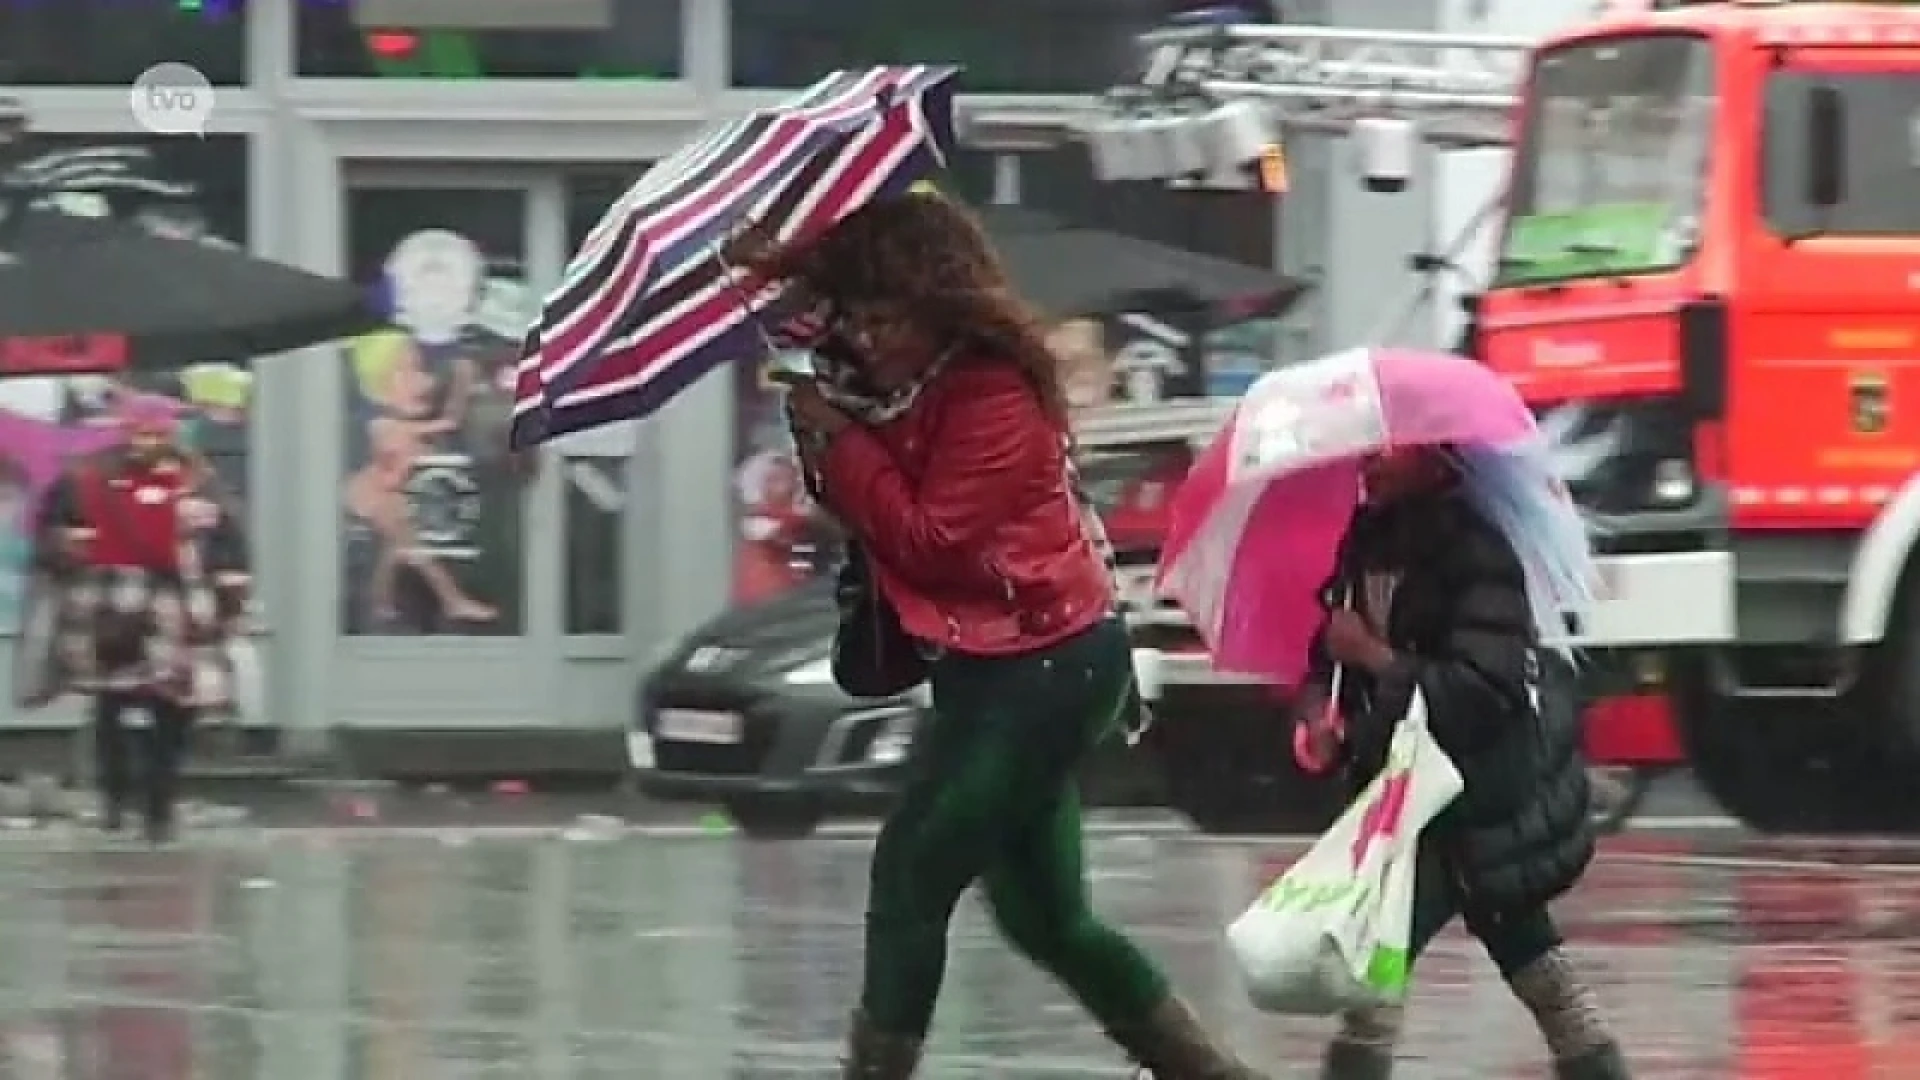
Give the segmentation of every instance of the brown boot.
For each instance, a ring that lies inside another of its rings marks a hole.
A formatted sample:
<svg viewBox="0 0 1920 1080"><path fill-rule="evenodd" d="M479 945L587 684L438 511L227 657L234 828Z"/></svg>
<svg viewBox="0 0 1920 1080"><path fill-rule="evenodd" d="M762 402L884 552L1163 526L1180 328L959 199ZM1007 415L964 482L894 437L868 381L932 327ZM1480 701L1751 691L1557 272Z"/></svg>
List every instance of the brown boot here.
<svg viewBox="0 0 1920 1080"><path fill-rule="evenodd" d="M921 1053L921 1041L914 1038L887 1035L874 1030L862 1012L855 1011L852 1018L847 1054L841 1075L843 1080L909 1080L916 1072Z"/></svg>
<svg viewBox="0 0 1920 1080"><path fill-rule="evenodd" d="M1218 1046L1202 1027L1196 1014L1180 999L1170 996L1158 1006L1137 1026L1109 1032L1110 1037L1138 1063L1153 1080L1267 1080L1266 1076Z"/></svg>
<svg viewBox="0 0 1920 1080"><path fill-rule="evenodd" d="M1631 1074L1625 1058L1617 1044L1608 1043L1570 1058L1559 1059L1555 1063L1555 1074L1558 1080L1631 1080Z"/></svg>
<svg viewBox="0 0 1920 1080"><path fill-rule="evenodd" d="M1593 989L1579 976L1564 951L1555 948L1512 976L1508 982L1520 1000L1533 1015L1555 1061L1557 1075L1564 1080L1628 1080L1627 1066L1608 1028Z"/></svg>

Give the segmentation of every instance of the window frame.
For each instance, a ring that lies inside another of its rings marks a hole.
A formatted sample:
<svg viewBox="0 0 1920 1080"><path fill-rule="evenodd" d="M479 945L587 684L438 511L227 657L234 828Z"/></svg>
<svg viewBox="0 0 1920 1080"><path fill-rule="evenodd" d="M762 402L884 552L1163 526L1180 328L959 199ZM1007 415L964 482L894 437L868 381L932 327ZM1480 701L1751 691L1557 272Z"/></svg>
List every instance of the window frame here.
<svg viewBox="0 0 1920 1080"><path fill-rule="evenodd" d="M1759 125L1755 154L1758 223L1777 239L1793 238L1811 231L1814 235L1859 238L1920 236L1920 214L1916 214L1912 228L1903 230L1849 228L1835 220L1837 213L1808 206L1796 197L1796 210L1805 211L1806 227L1790 228L1780 220L1776 184L1782 180L1797 185L1798 176L1777 176L1772 166L1778 153L1794 157L1776 142L1780 134L1774 121L1775 91L1788 81L1800 83L1802 93L1821 81L1835 82L1902 79L1911 82L1913 91L1909 133L1911 170L1920 175L1920 79L1912 71L1896 68L1834 68L1816 64L1797 67L1779 67L1765 72L1757 98ZM1849 155L1846 165L1850 189L1863 186L1857 161L1853 160L1855 145L1874 145L1871 133L1863 140L1850 131L1843 134ZM1796 108L1791 119L1801 119L1801 113ZM1845 211L1845 200L1836 210ZM1849 114L1858 107L1849 104Z"/></svg>

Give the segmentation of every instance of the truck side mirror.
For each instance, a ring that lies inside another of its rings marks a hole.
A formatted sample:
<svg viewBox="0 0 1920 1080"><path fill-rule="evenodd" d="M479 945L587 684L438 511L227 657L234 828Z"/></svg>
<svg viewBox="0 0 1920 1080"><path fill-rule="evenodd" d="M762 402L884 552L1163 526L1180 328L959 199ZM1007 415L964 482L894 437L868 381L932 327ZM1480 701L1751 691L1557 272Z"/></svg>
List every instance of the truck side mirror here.
<svg viewBox="0 0 1920 1080"><path fill-rule="evenodd" d="M1810 89L1807 104L1804 174L1805 196L1810 205L1824 209L1835 206L1843 200L1847 180L1844 159L1846 143L1846 113L1844 99L1839 91L1829 86L1818 86Z"/></svg>

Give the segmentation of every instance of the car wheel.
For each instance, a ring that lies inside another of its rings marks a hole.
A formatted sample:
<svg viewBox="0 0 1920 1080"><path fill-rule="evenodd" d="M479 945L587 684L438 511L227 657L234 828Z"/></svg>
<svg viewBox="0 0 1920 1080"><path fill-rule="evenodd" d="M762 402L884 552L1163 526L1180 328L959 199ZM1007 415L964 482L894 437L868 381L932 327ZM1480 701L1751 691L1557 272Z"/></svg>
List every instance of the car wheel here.
<svg viewBox="0 0 1920 1080"><path fill-rule="evenodd" d="M1294 834L1324 831L1342 807L1339 785L1306 776L1294 765L1290 748L1275 734L1281 729L1270 708L1234 714L1225 712L1160 715L1143 744L1159 759L1169 804L1203 832L1213 834Z"/></svg>
<svg viewBox="0 0 1920 1080"><path fill-rule="evenodd" d="M725 808L733 824L749 839L798 839L813 834L826 816L820 807L802 800L779 798L744 798L729 801Z"/></svg>

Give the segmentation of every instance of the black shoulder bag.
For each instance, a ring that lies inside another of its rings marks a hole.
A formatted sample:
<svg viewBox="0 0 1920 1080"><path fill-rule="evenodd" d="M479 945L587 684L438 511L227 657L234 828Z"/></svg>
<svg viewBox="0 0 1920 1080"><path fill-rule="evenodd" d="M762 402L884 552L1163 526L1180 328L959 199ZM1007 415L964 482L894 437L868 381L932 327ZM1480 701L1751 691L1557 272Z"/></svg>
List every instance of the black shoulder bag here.
<svg viewBox="0 0 1920 1080"><path fill-rule="evenodd" d="M868 556L861 546L849 539L844 560L836 574L836 598L839 609L839 621L832 648L831 669L835 683L849 695L861 698L890 698L904 693L927 680L931 664L920 643L905 631L893 606L881 593Z"/></svg>

